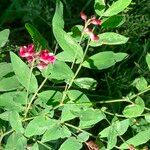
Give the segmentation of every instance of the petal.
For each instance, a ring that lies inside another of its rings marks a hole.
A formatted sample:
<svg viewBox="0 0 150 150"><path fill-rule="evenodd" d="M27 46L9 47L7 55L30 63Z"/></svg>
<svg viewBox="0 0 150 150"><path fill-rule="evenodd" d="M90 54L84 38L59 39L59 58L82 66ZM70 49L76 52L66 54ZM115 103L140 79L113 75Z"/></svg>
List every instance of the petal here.
<svg viewBox="0 0 150 150"><path fill-rule="evenodd" d="M80 12L80 17L84 20L86 21L87 17L84 12Z"/></svg>
<svg viewBox="0 0 150 150"><path fill-rule="evenodd" d="M46 68L47 66L47 64L43 62L39 62L37 66L38 69L41 70Z"/></svg>

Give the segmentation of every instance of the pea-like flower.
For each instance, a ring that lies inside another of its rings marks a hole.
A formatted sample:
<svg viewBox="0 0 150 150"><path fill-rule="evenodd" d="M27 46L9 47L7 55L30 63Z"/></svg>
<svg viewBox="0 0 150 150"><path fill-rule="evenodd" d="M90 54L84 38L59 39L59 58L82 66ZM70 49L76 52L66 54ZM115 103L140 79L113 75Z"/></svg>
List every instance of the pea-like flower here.
<svg viewBox="0 0 150 150"><path fill-rule="evenodd" d="M47 67L49 63L50 64L54 64L54 63L56 60L56 56L52 53L48 52L50 51L46 49L44 50L39 51L41 52L35 52L35 49L33 44L30 44L26 46L21 46L19 50L19 54L21 58L22 57L26 59L28 63L29 63L33 62L34 59L34 62L34 63L37 68L41 70Z"/></svg>

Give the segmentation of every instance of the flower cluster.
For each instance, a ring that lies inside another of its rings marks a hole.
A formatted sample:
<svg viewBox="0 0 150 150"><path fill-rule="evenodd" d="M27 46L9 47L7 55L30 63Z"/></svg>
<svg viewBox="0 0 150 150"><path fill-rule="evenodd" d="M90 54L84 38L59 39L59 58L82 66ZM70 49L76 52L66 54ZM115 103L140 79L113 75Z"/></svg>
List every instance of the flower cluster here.
<svg viewBox="0 0 150 150"><path fill-rule="evenodd" d="M95 34L94 34L92 29L88 27L88 26L92 24L95 25L101 25L102 23L103 22L99 19L95 19L97 18L94 16L92 16L92 17L88 19L86 13L85 15L82 11L80 14L81 19L84 20L85 24L84 28L84 32L88 35L89 35L89 36L91 40L91 41L95 41L99 40L99 37Z"/></svg>
<svg viewBox="0 0 150 150"><path fill-rule="evenodd" d="M21 46L19 50L19 53L20 57L26 58L27 62L30 63L34 61L36 62L37 69L38 67L40 70L46 68L48 64L53 64L55 62L56 58L56 56L52 53L50 53L47 49L43 50L39 51L41 52L37 52L36 53L35 48L33 44L29 44L28 46Z"/></svg>

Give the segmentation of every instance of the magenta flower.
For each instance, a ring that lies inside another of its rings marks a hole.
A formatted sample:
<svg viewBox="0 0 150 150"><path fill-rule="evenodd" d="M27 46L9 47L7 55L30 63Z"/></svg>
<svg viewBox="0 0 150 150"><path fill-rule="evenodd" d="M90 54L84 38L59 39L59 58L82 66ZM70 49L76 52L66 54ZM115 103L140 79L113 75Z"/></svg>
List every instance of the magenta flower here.
<svg viewBox="0 0 150 150"><path fill-rule="evenodd" d="M41 62L38 63L37 67L40 71L41 70L46 68L48 64L45 63L41 61Z"/></svg>
<svg viewBox="0 0 150 150"><path fill-rule="evenodd" d="M95 19L91 19L90 23L94 25L101 25L102 23L102 21L98 19L94 18Z"/></svg>
<svg viewBox="0 0 150 150"><path fill-rule="evenodd" d="M29 44L28 46L21 46L19 50L19 54L21 58L22 57L26 58L27 62L29 63L33 62L34 59L34 65L38 67L37 68L41 70L47 67L49 63L50 64L54 64L55 60L56 60L56 56L52 53L51 54L48 50L44 49L46 50L41 50L41 52L35 52L35 49L33 44Z"/></svg>
<svg viewBox="0 0 150 150"><path fill-rule="evenodd" d="M56 57L53 53L49 53L49 51L47 50L42 50L39 55L40 59L40 61L44 62L46 64L52 63L53 65L54 61L55 63Z"/></svg>
<svg viewBox="0 0 150 150"><path fill-rule="evenodd" d="M91 41L95 41L99 40L99 37L95 34L93 33L92 29L86 28L84 31L86 34L90 36Z"/></svg>
<svg viewBox="0 0 150 150"><path fill-rule="evenodd" d="M93 33L91 33L90 36L91 41L95 41L99 40L99 36Z"/></svg>
<svg viewBox="0 0 150 150"><path fill-rule="evenodd" d="M94 34L92 29L88 28L88 26L92 24L95 25L101 25L102 23L103 22L99 19L95 19L97 18L94 16L93 16L89 19L87 21L87 17L82 11L80 14L81 18L85 21L84 30L84 31L88 36L89 34L89 36L91 40L91 41L95 41L99 40L99 37L95 34Z"/></svg>
<svg viewBox="0 0 150 150"><path fill-rule="evenodd" d="M21 46L19 51L19 55L22 57L26 57L26 58L30 56L31 57L33 57L35 53L34 45L32 44L27 45L29 46Z"/></svg>
<svg viewBox="0 0 150 150"><path fill-rule="evenodd" d="M80 12L80 15L81 19L84 19L82 20L86 21L87 17L84 12Z"/></svg>

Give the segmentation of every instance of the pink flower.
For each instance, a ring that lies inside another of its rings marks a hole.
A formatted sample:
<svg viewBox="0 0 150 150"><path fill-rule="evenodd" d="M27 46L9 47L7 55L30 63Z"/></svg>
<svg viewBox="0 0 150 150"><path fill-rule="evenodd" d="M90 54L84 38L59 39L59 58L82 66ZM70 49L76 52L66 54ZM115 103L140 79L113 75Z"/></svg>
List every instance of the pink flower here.
<svg viewBox="0 0 150 150"><path fill-rule="evenodd" d="M92 30L88 28L87 27L84 31L86 34L90 36L91 41L95 41L99 40L99 37L95 34L94 34Z"/></svg>
<svg viewBox="0 0 150 150"><path fill-rule="evenodd" d="M37 68L40 70L45 69L46 68L48 64L45 63L41 61L37 64Z"/></svg>
<svg viewBox="0 0 150 150"><path fill-rule="evenodd" d="M90 23L96 25L101 25L102 23L102 21L98 19L94 18L92 19L91 19Z"/></svg>
<svg viewBox="0 0 150 150"><path fill-rule="evenodd" d="M98 35L97 35L93 33L91 33L90 36L91 41L98 41L99 39Z"/></svg>
<svg viewBox="0 0 150 150"><path fill-rule="evenodd" d="M34 57L33 56L29 56L27 57L26 58L27 62L29 63L33 61Z"/></svg>
<svg viewBox="0 0 150 150"><path fill-rule="evenodd" d="M87 18L87 17L84 12L80 12L80 16L85 22Z"/></svg>
<svg viewBox="0 0 150 150"><path fill-rule="evenodd" d="M53 53L49 53L49 51L47 50L43 50L40 52L39 59L40 57L40 61L44 62L46 64L52 63L53 65L54 61L55 63L56 57Z"/></svg>
<svg viewBox="0 0 150 150"><path fill-rule="evenodd" d="M19 50L19 55L22 57L29 57L29 56L33 57L35 53L34 45L32 44L27 45L29 46L21 46Z"/></svg>

